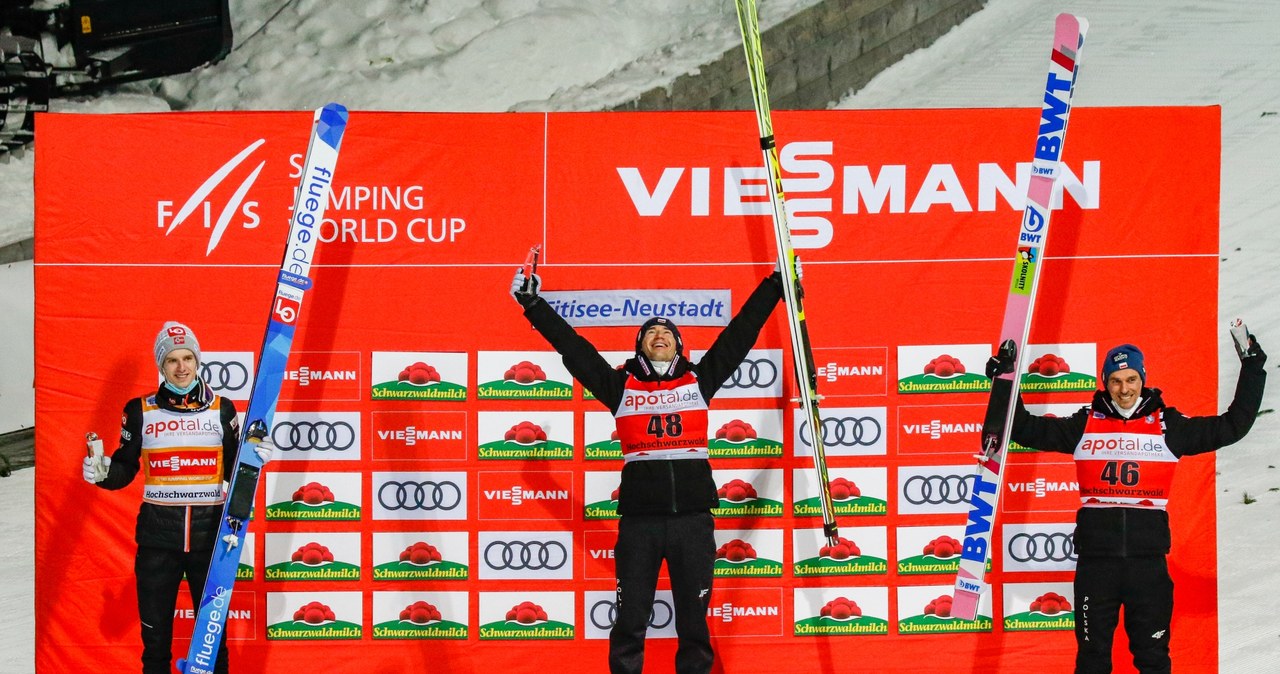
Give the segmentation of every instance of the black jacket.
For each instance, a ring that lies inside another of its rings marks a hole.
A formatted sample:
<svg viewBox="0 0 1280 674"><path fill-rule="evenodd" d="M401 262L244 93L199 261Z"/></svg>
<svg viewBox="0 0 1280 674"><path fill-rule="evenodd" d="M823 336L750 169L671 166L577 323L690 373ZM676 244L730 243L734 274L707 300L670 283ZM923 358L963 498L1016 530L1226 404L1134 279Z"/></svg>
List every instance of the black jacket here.
<svg viewBox="0 0 1280 674"><path fill-rule="evenodd" d="M1260 408L1266 375L1261 363L1254 364L1247 358L1242 365L1233 400L1225 413L1215 416L1188 417L1164 403L1159 389L1143 388L1139 407L1130 418L1139 419L1162 409L1166 441L1171 452L1178 457L1207 453L1237 442L1248 433ZM1079 508L1074 545L1079 555L1104 556L1135 556L1167 554L1171 546L1167 511L1116 506ZM1028 413L1019 399L1012 429L1012 440L1024 446L1040 450L1072 454L1082 438L1090 412L1098 412L1113 418L1121 418L1106 391L1100 390L1095 393L1091 406L1065 418L1035 416Z"/></svg>
<svg viewBox="0 0 1280 674"><path fill-rule="evenodd" d="M212 549L221 519L222 505L196 506L161 505L142 502L134 531L137 545L175 550L191 550L196 551ZM119 447L113 452L108 477L97 485L113 491L128 486L140 470L142 427L142 398L134 398L127 402L124 408ZM223 453L224 479L229 480L235 465L239 442L239 428L235 407L231 400L221 397L220 416L223 435ZM202 382L189 396L177 396L162 384L156 394L156 404L164 409L180 412L197 412L207 408L215 396Z"/></svg>
<svg viewBox="0 0 1280 674"><path fill-rule="evenodd" d="M776 271L760 283L698 363L692 365L681 357L666 375L656 375L646 370L640 356L628 360L622 368L615 369L603 358L592 344L582 337L540 297L527 305L523 314L561 356L568 371L614 414L621 405L625 382L630 374L644 380L680 377L688 368L696 375L702 396L708 403L746 357L773 309L782 297L782 279ZM719 501L709 462L705 460L632 461L623 466L619 500L619 515L662 514L708 510L718 506Z"/></svg>

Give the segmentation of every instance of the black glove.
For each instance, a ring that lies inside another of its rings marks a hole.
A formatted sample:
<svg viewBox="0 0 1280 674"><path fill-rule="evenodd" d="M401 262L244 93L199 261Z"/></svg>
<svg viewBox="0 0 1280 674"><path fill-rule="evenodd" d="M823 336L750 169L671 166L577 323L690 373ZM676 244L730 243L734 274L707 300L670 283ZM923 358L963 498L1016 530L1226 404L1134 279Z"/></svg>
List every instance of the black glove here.
<svg viewBox="0 0 1280 674"><path fill-rule="evenodd" d="M1267 357L1253 334L1248 334L1249 346L1241 355L1242 367L1251 367L1260 370L1264 367Z"/></svg>
<svg viewBox="0 0 1280 674"><path fill-rule="evenodd" d="M527 277L522 266L516 272L511 282L510 294L522 307L529 308L538 298L538 291L541 285L540 278L537 274Z"/></svg>
<svg viewBox="0 0 1280 674"><path fill-rule="evenodd" d="M1013 372L1015 366L1016 352L1016 348L1012 340L1007 340L999 348L996 355L992 356L986 363L985 374L988 378L994 380L1001 374Z"/></svg>

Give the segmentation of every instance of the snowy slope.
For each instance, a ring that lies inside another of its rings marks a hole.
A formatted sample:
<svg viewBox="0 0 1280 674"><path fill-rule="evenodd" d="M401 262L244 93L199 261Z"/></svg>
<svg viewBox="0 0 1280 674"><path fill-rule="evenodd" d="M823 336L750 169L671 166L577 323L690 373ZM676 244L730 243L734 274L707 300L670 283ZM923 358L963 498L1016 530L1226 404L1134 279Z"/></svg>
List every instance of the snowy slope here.
<svg viewBox="0 0 1280 674"><path fill-rule="evenodd" d="M1274 230L1280 219L1280 194L1275 157L1280 154L1280 62L1270 56L1280 52L1280 3L1260 3L1247 0L1211 0L1153 5L1142 0L1078 0L1074 2L1033 2L1029 0L991 0L985 9L926 49L908 56L835 107L851 109L937 107L1032 107L1042 84L1046 42L1055 13L1068 10L1090 20L1090 30L1074 101L1077 106L1167 105L1222 105L1221 248L1220 291L1219 398L1225 406L1234 390L1239 363L1224 330L1229 319L1242 316L1271 356L1271 372L1280 358L1280 306L1274 299L1280 288L1280 235ZM1269 606L1269 597L1280 588L1280 567L1271 562L1280 550L1274 539L1280 514L1280 414L1261 415L1247 439L1218 453L1219 588L1221 672L1274 672L1280 651L1280 623ZM1277 407L1276 380L1262 401L1264 411Z"/></svg>
<svg viewBox="0 0 1280 674"><path fill-rule="evenodd" d="M352 110L495 112L513 110L587 110L621 104L656 86L662 86L739 44L734 0L363 0L354 3L323 0L230 0L236 45L223 63L196 72L124 86L120 94L89 100L56 100L50 103L54 112L130 112L180 110L311 110L338 96ZM32 153L26 159L0 166L0 246L32 237ZM759 4L762 30L821 0L765 0Z"/></svg>
<svg viewBox="0 0 1280 674"><path fill-rule="evenodd" d="M135 87L108 99L60 102L59 110L114 112L178 109L288 109L313 107L339 91L355 108L403 110L597 109L697 69L698 57L713 58L737 42L731 0L390 0L338 3L315 0L231 0L236 32L243 45L216 68ZM1270 189L1279 174L1268 161L1280 152L1280 62L1268 57L1280 51L1280 3L1234 0L1161 3L1157 13L1149 0L989 0L988 6L930 48L907 57L839 107L870 108L1030 106L1042 83L1046 39L1057 11L1072 11L1090 19L1092 29L1076 105L1222 104L1223 110L1221 322L1241 314L1280 363L1280 307L1271 299L1280 289L1280 274L1274 261L1280 239L1271 229L1280 218L1280 190ZM1221 672L1271 672L1280 654L1280 625L1263 601L1280 591L1280 567L1266 563L1278 552L1272 538L1280 513L1280 451L1280 414L1261 416L1248 440L1219 453ZM0 674L30 672L33 660L32 583L34 562L30 545L0 545ZM31 156L0 167L0 246L31 236ZM33 470L0 481L0 542L32 541ZM768 25L817 0L762 0L762 23ZM1225 340L1220 345L1220 398L1230 397L1238 365ZM8 352L31 350L30 342L6 344ZM1264 410L1276 406L1274 390L1264 398ZM254 35L277 9L281 14ZM1246 506L1244 492L1258 500Z"/></svg>

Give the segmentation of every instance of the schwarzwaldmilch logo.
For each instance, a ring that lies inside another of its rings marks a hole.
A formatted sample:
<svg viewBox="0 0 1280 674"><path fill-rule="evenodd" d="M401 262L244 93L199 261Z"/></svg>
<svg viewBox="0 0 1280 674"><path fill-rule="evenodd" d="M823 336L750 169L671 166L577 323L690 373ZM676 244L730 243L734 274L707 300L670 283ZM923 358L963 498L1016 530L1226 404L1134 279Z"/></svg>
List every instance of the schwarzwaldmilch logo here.
<svg viewBox="0 0 1280 674"><path fill-rule="evenodd" d="M620 492L620 487L614 487L610 493L608 498L584 504L584 519L589 520L616 519L620 517L618 513L618 503ZM605 478L597 478L598 474L588 473L588 494L591 494L591 482ZM616 474L609 474L607 479L616 484L617 480Z"/></svg>
<svg viewBox="0 0 1280 674"><path fill-rule="evenodd" d="M303 605L293 612L292 620L269 625L267 629L267 639L322 640L361 639L362 629L360 623L339 619L335 612L326 603L313 601Z"/></svg>
<svg viewBox="0 0 1280 674"><path fill-rule="evenodd" d="M522 601L507 611L503 620L480 625L480 636L481 640L490 639L536 640L557 639L574 639L574 625L551 618L540 604L530 601Z"/></svg>
<svg viewBox="0 0 1280 674"><path fill-rule="evenodd" d="M828 602L823 606L818 615L797 620L794 624L794 636L832 636L879 635L888 633L888 621L884 618L864 615L863 611L854 600L841 596Z"/></svg>
<svg viewBox="0 0 1280 674"><path fill-rule="evenodd" d="M321 482L311 481L294 490L289 500L267 505L266 520L351 521L361 519L361 510L358 504L342 501L336 498L332 490Z"/></svg>
<svg viewBox="0 0 1280 674"><path fill-rule="evenodd" d="M483 381L478 385L477 395L478 399L544 399L567 400L572 398L572 383L552 380L548 378L547 374L542 366L528 360L522 360L513 364L502 373L502 378L489 381Z"/></svg>
<svg viewBox="0 0 1280 674"><path fill-rule="evenodd" d="M1021 390L1034 392L1069 391L1090 392L1098 388L1098 381L1094 374L1093 364L1096 360L1096 344L1050 344L1046 345L1029 345L1023 361L1026 365L1021 380Z"/></svg>
<svg viewBox="0 0 1280 674"><path fill-rule="evenodd" d="M863 494L862 490L857 483L844 477L837 477L829 481L830 492L835 515L840 516L875 515L887 515L887 500ZM821 516L820 496L814 496L805 498L797 498L793 505L793 516Z"/></svg>
<svg viewBox="0 0 1280 674"><path fill-rule="evenodd" d="M375 580L390 580L394 581L413 580L466 580L469 572L467 565L446 559L438 547L424 541L415 541L400 552L396 560L376 564L373 572Z"/></svg>
<svg viewBox="0 0 1280 674"><path fill-rule="evenodd" d="M587 442L584 447L584 458L589 459L622 459L621 447L616 429L611 431L607 440L601 440L593 442Z"/></svg>
<svg viewBox="0 0 1280 674"><path fill-rule="evenodd" d="M987 345L939 345L935 346L900 346L898 350L898 392L903 394L977 392L990 391L992 381L982 374L983 366L991 354L991 347Z"/></svg>
<svg viewBox="0 0 1280 674"><path fill-rule="evenodd" d="M1010 631L1053 631L1074 630L1075 625L1072 605L1068 599L1060 594L1050 591L1039 595L1027 605L1027 609L1022 612L1007 614L1003 620L1004 629Z"/></svg>
<svg viewBox="0 0 1280 674"><path fill-rule="evenodd" d="M710 456L714 458L777 457L782 455L782 442L776 438L760 437L755 427L749 422L739 418L735 418L720 426L709 443Z"/></svg>
<svg viewBox="0 0 1280 674"><path fill-rule="evenodd" d="M374 625L373 638L378 639L428 639L432 640L451 639L466 639L468 635L468 628L466 624L446 619L439 608L428 601L418 600L406 606L400 612L397 620L385 621Z"/></svg>
<svg viewBox="0 0 1280 674"><path fill-rule="evenodd" d="M989 616L978 615L975 620L965 620L952 615L953 597L949 594L942 594L926 602L918 614L901 616L898 623L898 633L903 634L979 632L991 631L992 621ZM930 588L911 588L917 594L922 591L927 592ZM909 609L901 607L902 597L900 597L900 612L904 613Z"/></svg>
<svg viewBox="0 0 1280 674"><path fill-rule="evenodd" d="M793 571L795 576L822 576L884 574L887 570L887 561L883 558L864 554L860 546L855 541L839 535L835 545L824 544L819 548L817 556L797 560L794 564Z"/></svg>
<svg viewBox="0 0 1280 674"><path fill-rule="evenodd" d="M900 559L898 563L898 573L906 575L944 573L954 573L958 570L959 554L963 545L956 539L946 535L939 535L923 547L921 554Z"/></svg>
<svg viewBox="0 0 1280 674"><path fill-rule="evenodd" d="M496 459L509 460L569 460L573 458L572 427L567 429L571 435L567 438L551 438L542 426L529 420L522 420L503 431L501 439L483 440L478 447L478 458L488 460ZM486 430L482 421L481 430L482 440Z"/></svg>
<svg viewBox="0 0 1280 674"><path fill-rule="evenodd" d="M714 576L719 577L743 577L782 576L782 567L781 562L760 557L752 544L740 538L734 538L718 548L714 565Z"/></svg>
<svg viewBox="0 0 1280 674"><path fill-rule="evenodd" d="M265 570L265 579L274 581L289 580L305 580L328 581L359 580L360 576L360 564L337 559L329 547L318 542L311 541L295 550L290 556L289 561L268 565Z"/></svg>
<svg viewBox="0 0 1280 674"><path fill-rule="evenodd" d="M408 400L465 401L467 397L467 354L376 352L372 354L371 400Z"/></svg>
<svg viewBox="0 0 1280 674"><path fill-rule="evenodd" d="M752 483L735 478L718 487L719 506L712 511L718 517L780 517L782 513L782 504L778 500L760 497Z"/></svg>

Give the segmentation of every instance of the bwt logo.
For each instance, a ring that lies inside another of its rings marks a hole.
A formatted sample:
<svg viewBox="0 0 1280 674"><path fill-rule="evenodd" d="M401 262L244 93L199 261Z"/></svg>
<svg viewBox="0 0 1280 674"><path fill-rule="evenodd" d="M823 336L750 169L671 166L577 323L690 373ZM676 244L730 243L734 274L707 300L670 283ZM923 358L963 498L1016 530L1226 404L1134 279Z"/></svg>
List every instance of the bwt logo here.
<svg viewBox="0 0 1280 674"><path fill-rule="evenodd" d="M501 500L508 501L513 505L520 505L526 500L534 501L539 500L569 500L569 494L568 490L529 490L517 485L508 490L484 490L485 499L494 500Z"/></svg>
<svg viewBox="0 0 1280 674"><path fill-rule="evenodd" d="M212 229L206 252L206 257L215 249L233 220L245 229L254 229L260 224L261 218L257 212L258 202L245 199L265 164L265 160L259 161L256 167L244 178L231 196L223 205L216 219L212 215L213 205L208 199L209 195L256 150L265 143L265 139L258 139L228 161L207 178L187 199L175 214L172 209L174 201L158 200L156 204L157 227L164 228L166 237L195 213L200 212L204 228Z"/></svg>
<svg viewBox="0 0 1280 674"><path fill-rule="evenodd" d="M859 366L855 365L847 366L842 366L833 361L823 366L817 367L817 375L825 378L827 382L833 383L842 377L871 376L883 376L884 372L883 366Z"/></svg>
<svg viewBox="0 0 1280 674"><path fill-rule="evenodd" d="M159 460L152 460L148 463L152 469L167 469L173 472L179 472L182 468L199 467L207 467L212 468L217 466L217 459L213 457L203 458L192 458L184 459L174 456Z"/></svg>
<svg viewBox="0 0 1280 674"><path fill-rule="evenodd" d="M709 617L718 618L725 623L731 623L735 618L763 616L780 616L778 606L737 606L729 602L725 602L719 606L709 607L708 612Z"/></svg>

